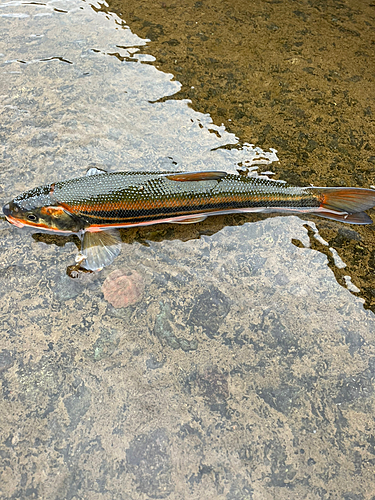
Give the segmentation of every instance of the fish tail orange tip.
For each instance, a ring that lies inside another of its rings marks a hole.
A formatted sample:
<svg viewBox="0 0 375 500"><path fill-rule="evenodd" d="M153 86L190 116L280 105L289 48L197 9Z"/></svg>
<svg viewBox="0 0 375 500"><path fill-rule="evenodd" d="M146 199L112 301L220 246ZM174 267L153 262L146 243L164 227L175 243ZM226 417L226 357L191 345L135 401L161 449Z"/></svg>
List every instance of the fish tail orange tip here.
<svg viewBox="0 0 375 500"><path fill-rule="evenodd" d="M319 208L311 214L321 217L350 224L373 224L372 220L364 211L375 206L375 190L362 188L354 188L339 187L335 188L311 188L309 189L319 191L321 204Z"/></svg>
<svg viewBox="0 0 375 500"><path fill-rule="evenodd" d="M312 188L320 191L321 197L321 204L320 208L324 210L331 210L353 214L362 212L375 206L375 190L371 189L346 187L339 187L335 188ZM350 222L347 219L346 222Z"/></svg>

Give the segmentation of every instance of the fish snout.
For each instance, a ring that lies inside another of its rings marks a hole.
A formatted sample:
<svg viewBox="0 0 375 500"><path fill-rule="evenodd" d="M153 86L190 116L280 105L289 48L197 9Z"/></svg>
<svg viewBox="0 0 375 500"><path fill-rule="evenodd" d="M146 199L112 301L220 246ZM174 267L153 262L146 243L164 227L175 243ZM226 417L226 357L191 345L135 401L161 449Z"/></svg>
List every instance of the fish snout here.
<svg viewBox="0 0 375 500"><path fill-rule="evenodd" d="M11 215L10 203L9 205L9 203L3 206L3 212L6 217Z"/></svg>
<svg viewBox="0 0 375 500"><path fill-rule="evenodd" d="M5 216L15 216L22 213L22 209L13 201L10 201L10 202L3 206L3 212Z"/></svg>
<svg viewBox="0 0 375 500"><path fill-rule="evenodd" d="M17 205L16 206L13 202L9 202L9 203L3 206L3 212L5 216L8 221L9 222L17 227L22 228L25 224L19 220L18 219L15 215L15 213L19 212L20 210Z"/></svg>

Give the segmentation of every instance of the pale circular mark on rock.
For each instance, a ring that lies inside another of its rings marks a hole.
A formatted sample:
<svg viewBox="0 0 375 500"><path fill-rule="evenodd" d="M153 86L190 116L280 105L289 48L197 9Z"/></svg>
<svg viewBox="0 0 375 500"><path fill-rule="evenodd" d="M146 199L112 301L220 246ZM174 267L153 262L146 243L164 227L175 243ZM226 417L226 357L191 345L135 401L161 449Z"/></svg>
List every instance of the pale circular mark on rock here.
<svg viewBox="0 0 375 500"><path fill-rule="evenodd" d="M117 269L108 275L101 288L105 299L115 308L123 308L134 304L140 301L142 297L144 289L144 285L142 276L134 270Z"/></svg>

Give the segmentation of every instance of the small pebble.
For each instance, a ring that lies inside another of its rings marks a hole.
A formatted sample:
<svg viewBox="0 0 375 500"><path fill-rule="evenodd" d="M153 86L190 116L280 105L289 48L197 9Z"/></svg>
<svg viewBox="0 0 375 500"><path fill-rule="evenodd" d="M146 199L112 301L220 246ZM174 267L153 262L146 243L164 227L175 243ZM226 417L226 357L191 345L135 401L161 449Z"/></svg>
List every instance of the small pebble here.
<svg viewBox="0 0 375 500"><path fill-rule="evenodd" d="M108 275L101 288L105 299L116 309L130 306L140 301L142 297L144 289L143 279L141 275L134 270L118 269Z"/></svg>

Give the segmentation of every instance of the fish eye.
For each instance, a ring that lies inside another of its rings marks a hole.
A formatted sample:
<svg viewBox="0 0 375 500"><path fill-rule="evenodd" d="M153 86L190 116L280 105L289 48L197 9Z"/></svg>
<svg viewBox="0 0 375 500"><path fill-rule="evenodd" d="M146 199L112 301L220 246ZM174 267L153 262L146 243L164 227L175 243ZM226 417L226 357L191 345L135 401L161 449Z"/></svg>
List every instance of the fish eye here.
<svg viewBox="0 0 375 500"><path fill-rule="evenodd" d="M34 214L30 214L27 216L28 220L32 221L36 221L37 219L37 218Z"/></svg>

